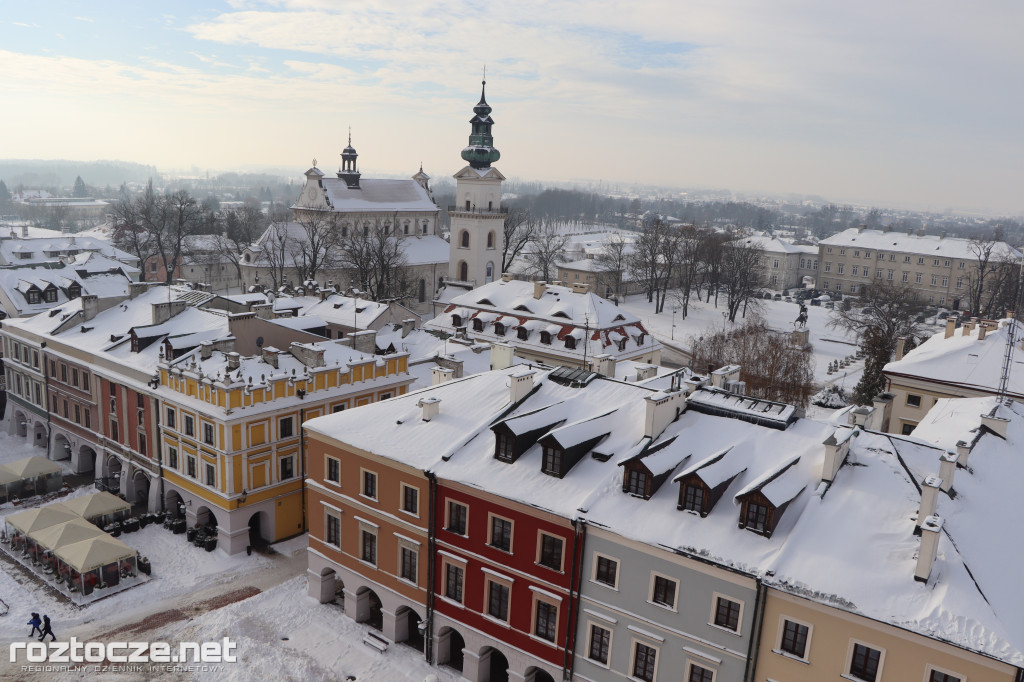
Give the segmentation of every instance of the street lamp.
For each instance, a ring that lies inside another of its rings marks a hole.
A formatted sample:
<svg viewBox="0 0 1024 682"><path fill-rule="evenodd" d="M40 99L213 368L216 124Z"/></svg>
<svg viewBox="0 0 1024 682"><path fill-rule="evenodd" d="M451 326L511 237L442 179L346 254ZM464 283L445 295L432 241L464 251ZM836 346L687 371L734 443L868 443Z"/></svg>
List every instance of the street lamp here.
<svg viewBox="0 0 1024 682"><path fill-rule="evenodd" d="M671 336L671 340L674 340L674 331L676 326L675 319L676 313L678 312L678 308L672 308L672 323Z"/></svg>

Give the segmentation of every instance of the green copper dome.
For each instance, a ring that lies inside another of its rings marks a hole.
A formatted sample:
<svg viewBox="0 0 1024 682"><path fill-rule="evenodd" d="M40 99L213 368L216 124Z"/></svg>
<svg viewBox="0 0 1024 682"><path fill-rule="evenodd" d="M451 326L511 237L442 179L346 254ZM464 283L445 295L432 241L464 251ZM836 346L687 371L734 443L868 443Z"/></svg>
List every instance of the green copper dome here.
<svg viewBox="0 0 1024 682"><path fill-rule="evenodd" d="M472 127L468 146L462 150L461 157L469 163L471 167L479 169L488 168L494 162L499 161L500 153L493 145L493 137L491 133L491 127L494 122L490 116L491 108L487 103L485 97L485 91L486 81L482 81L481 101L474 107L475 115L470 121Z"/></svg>

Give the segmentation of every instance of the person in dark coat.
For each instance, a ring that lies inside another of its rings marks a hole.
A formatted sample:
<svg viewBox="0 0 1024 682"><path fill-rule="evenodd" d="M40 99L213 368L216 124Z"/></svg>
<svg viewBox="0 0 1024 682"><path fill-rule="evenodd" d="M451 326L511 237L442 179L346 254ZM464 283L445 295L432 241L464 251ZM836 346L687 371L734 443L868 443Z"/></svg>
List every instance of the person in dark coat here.
<svg viewBox="0 0 1024 682"><path fill-rule="evenodd" d="M50 619L48 615L43 615L43 627L41 631L41 636L39 637L39 641L44 641L46 636L48 635L52 637L52 641L57 640L51 628Z"/></svg>
<svg viewBox="0 0 1024 682"><path fill-rule="evenodd" d="M41 636L42 632L40 626L42 622L38 613L31 613L32 618L27 624L32 625L32 630L30 633L30 637L34 636L38 631Z"/></svg>

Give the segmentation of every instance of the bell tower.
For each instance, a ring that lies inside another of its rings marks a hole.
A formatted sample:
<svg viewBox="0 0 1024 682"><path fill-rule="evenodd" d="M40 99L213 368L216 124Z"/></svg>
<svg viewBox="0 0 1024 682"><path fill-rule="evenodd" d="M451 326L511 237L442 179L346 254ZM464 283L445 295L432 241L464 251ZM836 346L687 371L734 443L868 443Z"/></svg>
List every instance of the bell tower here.
<svg viewBox="0 0 1024 682"><path fill-rule="evenodd" d="M348 140L348 144L343 150L341 154L342 160L342 164L336 176L345 181L347 188L352 189L360 189L359 182L361 174L358 170L357 165L357 161L358 155L351 142L351 131L349 128Z"/></svg>
<svg viewBox="0 0 1024 682"><path fill-rule="evenodd" d="M483 81L480 102L474 107L468 146L461 151L462 159L470 164L454 175L456 182L456 204L449 208L450 224L450 248L449 281L462 283L469 288L481 286L500 277L501 259L503 248L503 228L505 213L501 206L501 184L505 177L491 164L500 158L500 153L493 145L491 108L486 101L485 93L486 81Z"/></svg>

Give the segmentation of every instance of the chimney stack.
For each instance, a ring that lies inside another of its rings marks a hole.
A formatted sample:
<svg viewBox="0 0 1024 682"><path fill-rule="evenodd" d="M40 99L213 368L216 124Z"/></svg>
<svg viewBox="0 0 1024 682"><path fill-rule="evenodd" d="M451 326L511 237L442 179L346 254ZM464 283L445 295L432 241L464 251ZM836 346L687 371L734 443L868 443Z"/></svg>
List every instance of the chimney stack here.
<svg viewBox="0 0 1024 682"><path fill-rule="evenodd" d="M80 295L83 317L83 321L86 322L91 320L97 315L100 310L99 300L97 295L87 294Z"/></svg>
<svg viewBox="0 0 1024 682"><path fill-rule="evenodd" d="M411 318L402 321L401 323L402 327L401 338L406 338L411 331L415 330L415 319Z"/></svg>
<svg viewBox="0 0 1024 682"><path fill-rule="evenodd" d="M928 582L937 554L937 548L943 523L940 517L932 515L926 518L921 527L921 539L914 579L921 582Z"/></svg>
<svg viewBox="0 0 1024 682"><path fill-rule="evenodd" d="M422 410L422 420L428 422L439 414L441 400L435 397L427 397L419 400L417 404Z"/></svg>
<svg viewBox="0 0 1024 682"><path fill-rule="evenodd" d="M954 335L956 324L956 319L951 317L947 317L946 323L945 334L944 338L948 339Z"/></svg>
<svg viewBox="0 0 1024 682"><path fill-rule="evenodd" d="M540 281L542 282L534 282L534 291L533 295L535 299L541 299L547 288L546 282Z"/></svg>
<svg viewBox="0 0 1024 682"><path fill-rule="evenodd" d="M728 381L733 380L738 381L740 377L740 371L741 369L739 365L726 365L710 373L712 386L723 389L726 388Z"/></svg>
<svg viewBox="0 0 1024 682"><path fill-rule="evenodd" d="M263 361L269 364L276 369L279 369L278 351L276 348L268 346L262 349L262 357Z"/></svg>
<svg viewBox="0 0 1024 682"><path fill-rule="evenodd" d="M502 273L502 281L504 282L508 282L512 281L513 277L514 276L510 273L505 272L507 273Z"/></svg>
<svg viewBox="0 0 1024 682"><path fill-rule="evenodd" d="M935 514L937 506L938 493L941 487L942 479L936 476L927 476L923 482L920 505L915 527L915 534L919 534L925 519Z"/></svg>
<svg viewBox="0 0 1024 682"><path fill-rule="evenodd" d="M686 394L680 390L672 393L658 392L651 395L645 396L646 406L644 437L654 439L671 423L675 420L685 402Z"/></svg>
<svg viewBox="0 0 1024 682"><path fill-rule="evenodd" d="M876 431L886 431L888 427L891 414L894 397L891 393L882 393L872 398L872 403L874 410L869 421L867 428Z"/></svg>
<svg viewBox="0 0 1024 682"><path fill-rule="evenodd" d="M305 366L311 368L326 367L325 353L325 348L302 344L298 342L292 342L289 347L289 352Z"/></svg>
<svg viewBox="0 0 1024 682"><path fill-rule="evenodd" d="M906 342L906 337L897 337L897 343L895 353L895 361L902 360L904 354L904 350Z"/></svg>
<svg viewBox="0 0 1024 682"><path fill-rule="evenodd" d="M455 374L454 370L444 367L436 366L432 368L432 379L431 384L436 385L451 381Z"/></svg>
<svg viewBox="0 0 1024 682"><path fill-rule="evenodd" d="M593 356L594 366L597 373L603 376L614 378L616 369L616 359L609 354L601 354Z"/></svg>
<svg viewBox="0 0 1024 682"><path fill-rule="evenodd" d="M981 417L982 426L986 427L1002 438L1006 439L1009 420L989 414L983 414Z"/></svg>
<svg viewBox="0 0 1024 682"><path fill-rule="evenodd" d="M985 339L987 333L988 325L983 321L979 326L978 341L981 341Z"/></svg>
<svg viewBox="0 0 1024 682"><path fill-rule="evenodd" d="M235 352L230 352L226 354L227 358L227 371L237 371L240 367L240 357L239 353Z"/></svg>
<svg viewBox="0 0 1024 682"><path fill-rule="evenodd" d="M639 382L654 378L657 374L657 367L652 365L642 365L637 367L636 381Z"/></svg>
<svg viewBox="0 0 1024 682"><path fill-rule="evenodd" d="M490 349L490 370L504 369L512 366L514 362L515 351L512 345L505 343L493 343Z"/></svg>
<svg viewBox="0 0 1024 682"><path fill-rule="evenodd" d="M957 453L948 451L940 457L940 467L939 476L942 480L939 488L944 492L951 494L958 457Z"/></svg>
<svg viewBox="0 0 1024 682"><path fill-rule="evenodd" d="M537 372L530 370L520 371L510 375L510 403L517 403L524 398L534 388L534 376Z"/></svg>
<svg viewBox="0 0 1024 682"><path fill-rule="evenodd" d="M821 481L829 483L833 482L840 468L844 462L849 452L849 442L854 430L844 429L841 433L838 429L823 442L825 453L822 468Z"/></svg>
<svg viewBox="0 0 1024 682"><path fill-rule="evenodd" d="M353 346L354 350L363 352L372 355L376 353L376 330L370 330L358 331L351 334L350 337L353 341Z"/></svg>
<svg viewBox="0 0 1024 682"><path fill-rule="evenodd" d="M205 341L200 344L200 357L204 360L209 359L212 355L213 343L209 341Z"/></svg>
<svg viewBox="0 0 1024 682"><path fill-rule="evenodd" d="M29 225L26 224L22 225L22 237L24 238L28 238L28 226Z"/></svg>

